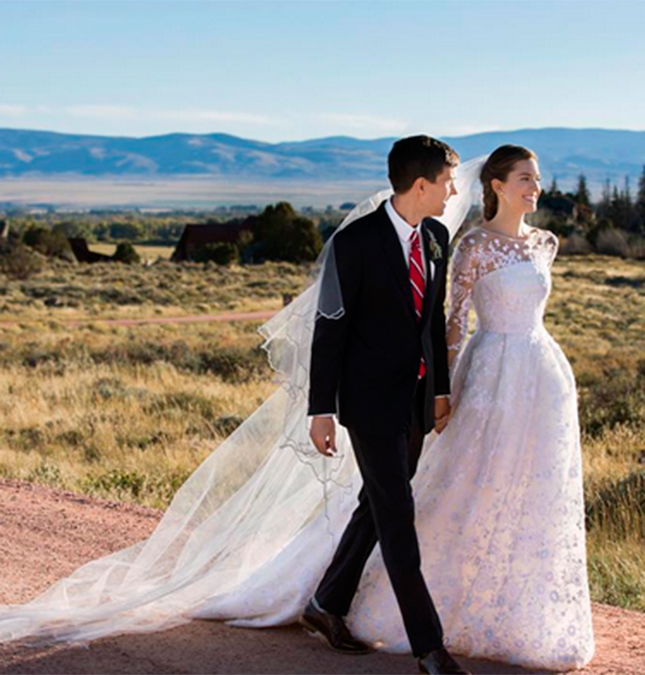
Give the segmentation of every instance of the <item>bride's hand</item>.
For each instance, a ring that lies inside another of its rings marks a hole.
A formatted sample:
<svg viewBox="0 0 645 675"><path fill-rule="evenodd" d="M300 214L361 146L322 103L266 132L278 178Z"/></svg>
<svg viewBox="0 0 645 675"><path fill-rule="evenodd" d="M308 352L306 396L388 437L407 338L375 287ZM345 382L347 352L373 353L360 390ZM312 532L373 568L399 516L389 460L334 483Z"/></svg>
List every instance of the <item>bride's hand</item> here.
<svg viewBox="0 0 645 675"><path fill-rule="evenodd" d="M435 425L434 430L439 434L444 430L449 421L451 411L450 404L450 400L446 395L441 397L436 397L435 400L434 412L435 416Z"/></svg>
<svg viewBox="0 0 645 675"><path fill-rule="evenodd" d="M318 452L328 457L333 457L336 452L336 432L334 419L330 416L314 416L310 428L310 437L314 444Z"/></svg>

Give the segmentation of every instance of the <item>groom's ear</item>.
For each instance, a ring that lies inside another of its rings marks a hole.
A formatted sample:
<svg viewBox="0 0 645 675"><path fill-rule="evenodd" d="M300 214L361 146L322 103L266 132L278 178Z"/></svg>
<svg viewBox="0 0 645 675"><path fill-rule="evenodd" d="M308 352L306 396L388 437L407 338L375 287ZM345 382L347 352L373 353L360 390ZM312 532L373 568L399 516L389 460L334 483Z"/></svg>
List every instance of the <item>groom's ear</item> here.
<svg viewBox="0 0 645 675"><path fill-rule="evenodd" d="M420 175L413 183L413 187L415 194L420 195L424 195L428 190L430 186L429 184L432 184L436 181L431 181L431 180Z"/></svg>
<svg viewBox="0 0 645 675"><path fill-rule="evenodd" d="M425 180L421 175L414 180L412 184L411 189L415 194L423 193L425 190Z"/></svg>

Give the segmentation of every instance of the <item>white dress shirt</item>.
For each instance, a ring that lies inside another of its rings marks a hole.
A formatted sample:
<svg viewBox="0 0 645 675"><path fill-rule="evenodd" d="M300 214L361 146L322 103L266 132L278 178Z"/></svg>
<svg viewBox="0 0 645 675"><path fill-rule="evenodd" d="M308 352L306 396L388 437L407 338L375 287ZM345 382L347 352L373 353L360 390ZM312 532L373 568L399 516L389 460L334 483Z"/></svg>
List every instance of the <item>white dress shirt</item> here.
<svg viewBox="0 0 645 675"><path fill-rule="evenodd" d="M410 238L412 231L415 227L420 227L420 223L415 226L410 225L407 221L402 218L395 209L390 198L386 201L385 208L386 212L389 218L392 223L401 243L403 253L406 264L409 268L410 261L411 243ZM424 271L425 272L427 268L422 236L420 231L421 254ZM434 274L434 263L430 260L430 278L432 281Z"/></svg>

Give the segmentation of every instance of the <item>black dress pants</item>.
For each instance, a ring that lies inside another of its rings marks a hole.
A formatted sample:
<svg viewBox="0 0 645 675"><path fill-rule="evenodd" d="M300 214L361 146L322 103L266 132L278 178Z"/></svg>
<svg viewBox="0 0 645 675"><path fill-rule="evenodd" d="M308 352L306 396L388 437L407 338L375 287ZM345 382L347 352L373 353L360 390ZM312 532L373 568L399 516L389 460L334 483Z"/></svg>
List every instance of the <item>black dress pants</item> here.
<svg viewBox="0 0 645 675"><path fill-rule="evenodd" d="M375 545L379 542L385 566L395 593L414 655L418 657L443 645L443 632L440 620L422 575L419 547L414 521L414 504L410 481L416 470L424 439L422 420L423 402L423 388L417 386L409 423L401 433L393 437L374 436L348 427L350 437L364 483L359 495L359 502L342 536L333 558L315 594L316 600L323 609L335 615L343 616L348 613L366 563Z"/></svg>

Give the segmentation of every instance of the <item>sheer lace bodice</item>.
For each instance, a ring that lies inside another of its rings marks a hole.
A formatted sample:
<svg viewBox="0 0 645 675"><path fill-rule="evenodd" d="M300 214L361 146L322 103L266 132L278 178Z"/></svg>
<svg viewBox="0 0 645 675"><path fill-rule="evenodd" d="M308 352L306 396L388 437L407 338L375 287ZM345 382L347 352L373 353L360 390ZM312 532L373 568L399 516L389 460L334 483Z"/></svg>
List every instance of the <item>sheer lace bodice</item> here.
<svg viewBox="0 0 645 675"><path fill-rule="evenodd" d="M469 307L473 304L476 312L478 329L503 333L528 333L542 327L544 311L551 285L549 271L557 252L558 240L551 232L532 227L525 238L517 239L494 233L478 226L461 238L452 258L450 302L447 324L447 340L449 351L459 352L467 335Z"/></svg>

